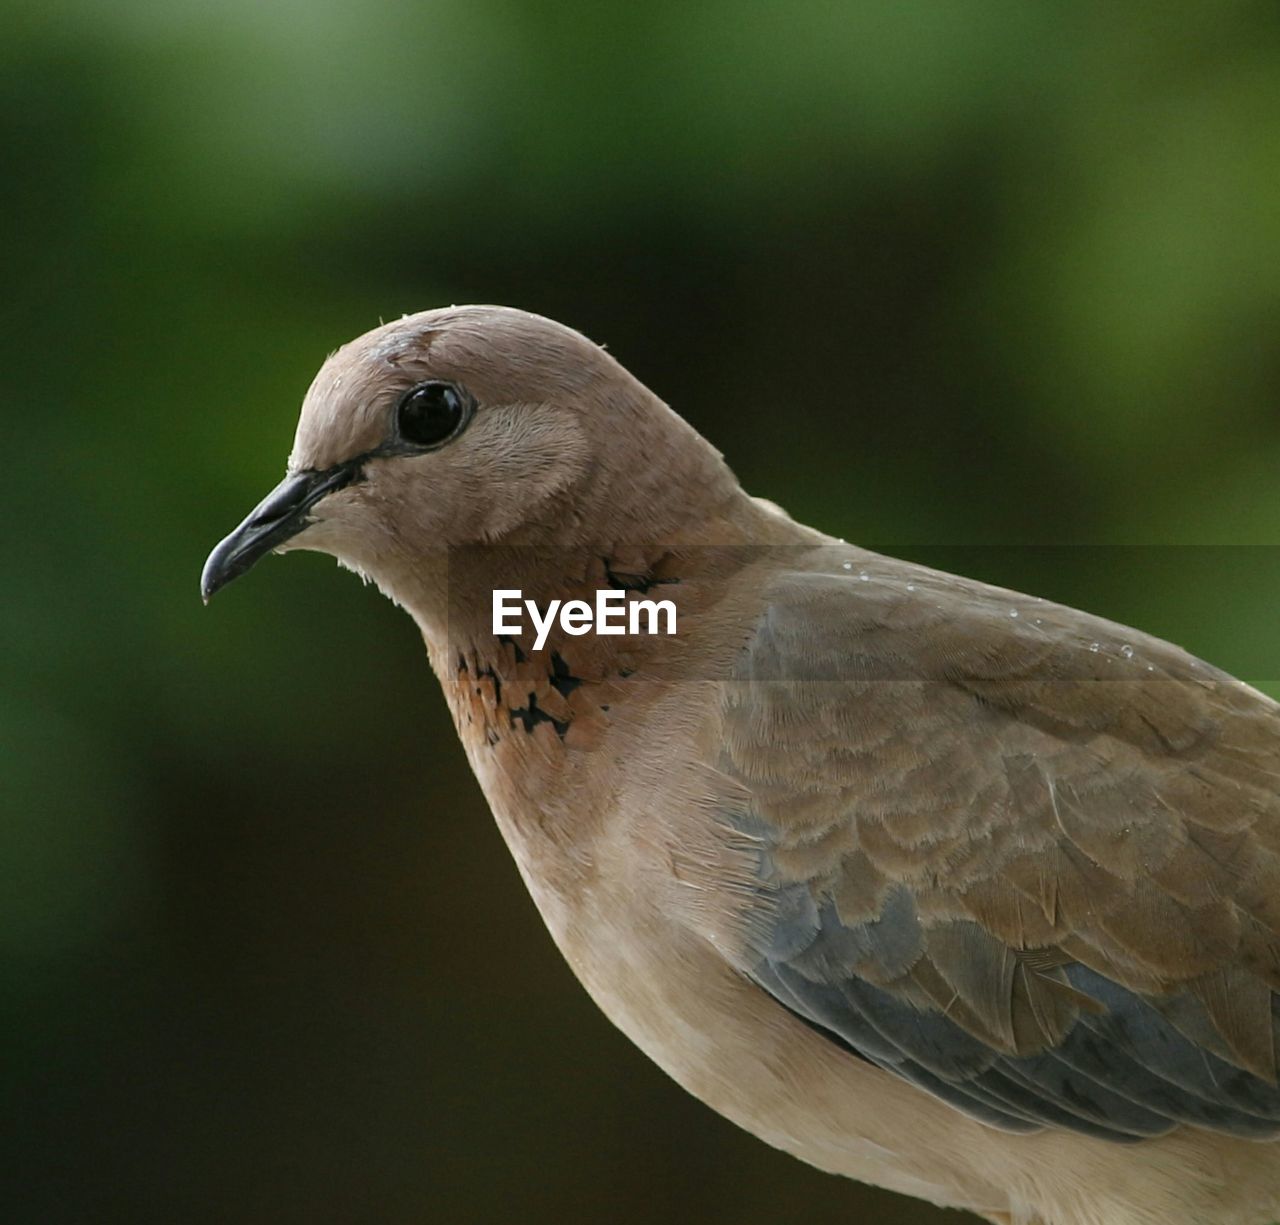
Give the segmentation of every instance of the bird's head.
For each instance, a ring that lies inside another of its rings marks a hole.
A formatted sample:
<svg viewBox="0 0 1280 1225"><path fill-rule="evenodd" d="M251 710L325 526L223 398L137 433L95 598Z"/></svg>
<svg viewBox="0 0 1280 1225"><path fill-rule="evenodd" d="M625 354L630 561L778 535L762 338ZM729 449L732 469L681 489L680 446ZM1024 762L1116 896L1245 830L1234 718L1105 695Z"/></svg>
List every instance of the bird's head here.
<svg viewBox="0 0 1280 1225"><path fill-rule="evenodd" d="M664 530L663 517L690 490L693 497L729 477L717 453L604 351L577 332L548 319L510 308L469 305L414 314L372 330L338 350L322 365L305 398L286 477L210 555L201 578L205 600L269 552L297 548L328 552L396 595L396 574L426 567L450 550L492 544L578 546Z"/></svg>

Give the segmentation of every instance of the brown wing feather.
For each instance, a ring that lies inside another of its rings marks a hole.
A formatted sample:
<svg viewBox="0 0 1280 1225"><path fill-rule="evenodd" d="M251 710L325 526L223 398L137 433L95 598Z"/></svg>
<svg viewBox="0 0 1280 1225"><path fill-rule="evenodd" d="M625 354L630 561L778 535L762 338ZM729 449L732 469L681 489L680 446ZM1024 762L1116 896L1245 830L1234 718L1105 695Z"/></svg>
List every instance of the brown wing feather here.
<svg viewBox="0 0 1280 1225"><path fill-rule="evenodd" d="M768 593L767 611L725 700L720 771L736 782L730 821L758 854L760 869L742 930L777 940L803 890L818 917L803 912L823 953L804 965L805 980L828 988L853 975L925 1017L936 1013L1005 1058L1026 1059L1054 1052L1085 1016L1116 1013L1116 1002L1092 998L1090 973L1160 1014L1186 1041L1259 1080L1259 1093L1276 1084L1280 965L1280 707L1258 692L1164 642L1083 613L872 555L861 555L852 574L839 563L782 575ZM904 889L918 937L906 966L886 956L888 901ZM742 956L748 971L761 955L759 936L749 936Z"/></svg>

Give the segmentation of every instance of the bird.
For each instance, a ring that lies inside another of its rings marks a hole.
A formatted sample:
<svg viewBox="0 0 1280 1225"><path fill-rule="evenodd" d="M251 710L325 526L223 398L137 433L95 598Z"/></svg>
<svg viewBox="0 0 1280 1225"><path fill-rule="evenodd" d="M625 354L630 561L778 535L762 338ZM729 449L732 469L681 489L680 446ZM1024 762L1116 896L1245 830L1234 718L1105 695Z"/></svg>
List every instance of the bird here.
<svg viewBox="0 0 1280 1225"><path fill-rule="evenodd" d="M769 1144L819 1168L1006 1225L1254 1225L1280 1218L1280 706L1258 691L1170 643L1094 615L849 545L746 493L719 451L601 347L566 325L512 307L458 306L413 313L369 331L328 356L305 395L285 478L209 556L200 581L205 601L270 551L321 550L372 582L416 621L470 765L551 938L596 1004L641 1050L695 1097ZM520 592L540 609L609 591L615 603L670 602L675 632L595 633L560 616L537 647L529 624L494 623L494 592Z"/></svg>

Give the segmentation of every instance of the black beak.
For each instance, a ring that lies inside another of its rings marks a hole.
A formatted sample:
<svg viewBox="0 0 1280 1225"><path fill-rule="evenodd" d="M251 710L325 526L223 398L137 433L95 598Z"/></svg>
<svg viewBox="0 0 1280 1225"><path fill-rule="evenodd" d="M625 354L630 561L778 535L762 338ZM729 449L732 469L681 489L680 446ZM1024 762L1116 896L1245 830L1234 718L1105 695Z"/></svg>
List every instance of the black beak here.
<svg viewBox="0 0 1280 1225"><path fill-rule="evenodd" d="M299 532L311 522L306 512L326 495L349 484L360 475L357 463L345 463L321 472L311 471L288 476L260 503L240 525L216 546L206 561L201 578L201 594L205 604L220 589L247 571L263 556Z"/></svg>

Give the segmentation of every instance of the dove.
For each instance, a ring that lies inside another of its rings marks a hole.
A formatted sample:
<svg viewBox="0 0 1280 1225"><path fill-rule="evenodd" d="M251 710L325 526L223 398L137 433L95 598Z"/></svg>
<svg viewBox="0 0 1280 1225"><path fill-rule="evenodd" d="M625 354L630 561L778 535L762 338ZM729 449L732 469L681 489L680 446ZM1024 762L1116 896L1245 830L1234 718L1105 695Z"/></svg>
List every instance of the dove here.
<svg viewBox="0 0 1280 1225"><path fill-rule="evenodd" d="M201 579L205 601L270 551L321 550L374 583L417 622L471 767L552 939L603 1013L677 1082L728 1119L813 1166L1009 1225L1256 1225L1280 1217L1280 709L1265 695L1164 641L1086 613L867 551L804 525L743 490L719 452L598 345L560 323L508 307L464 306L416 313L374 329L331 354L306 393L285 478L210 555ZM622 633L601 633L546 610L594 603L602 591ZM674 634L621 616L636 600L670 601ZM511 608L542 611L494 625L495 593Z"/></svg>

